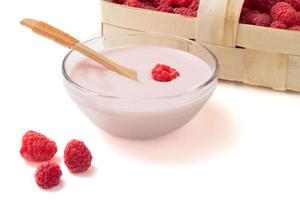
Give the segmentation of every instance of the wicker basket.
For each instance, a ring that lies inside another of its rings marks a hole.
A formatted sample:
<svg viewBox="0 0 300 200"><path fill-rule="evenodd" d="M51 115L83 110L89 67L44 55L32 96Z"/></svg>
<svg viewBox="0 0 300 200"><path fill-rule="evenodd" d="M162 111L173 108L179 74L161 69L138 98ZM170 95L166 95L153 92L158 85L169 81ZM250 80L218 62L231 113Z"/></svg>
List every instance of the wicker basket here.
<svg viewBox="0 0 300 200"><path fill-rule="evenodd" d="M212 50L218 58L220 63L220 79L243 82L247 84L268 87L277 90L290 90L300 92L300 32L268 28L242 24L239 24L240 13L244 0L201 0L197 18L184 17L179 15L129 7L112 3L108 1L102 0L102 35L108 35L132 32L135 31L145 31L167 33L195 40Z"/></svg>

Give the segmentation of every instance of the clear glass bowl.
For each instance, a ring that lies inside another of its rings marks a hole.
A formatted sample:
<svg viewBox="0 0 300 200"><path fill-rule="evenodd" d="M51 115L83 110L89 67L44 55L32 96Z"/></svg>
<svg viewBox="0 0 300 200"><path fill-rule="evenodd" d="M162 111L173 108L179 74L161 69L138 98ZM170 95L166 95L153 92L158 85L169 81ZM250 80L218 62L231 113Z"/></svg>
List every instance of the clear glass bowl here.
<svg viewBox="0 0 300 200"><path fill-rule="evenodd" d="M100 51L107 48L118 47L132 45L153 45L180 49L186 51L199 57L207 63L212 71L212 75L205 83L189 89L177 95L169 96L163 96L152 98L128 98L113 96L109 96L105 94L96 93L74 82L70 77L70 73L77 63L85 58L84 56L75 51L70 51L64 59L62 69L64 80L64 84L68 93L84 114L98 127L111 134L121 137L135 139L142 139L156 137L172 132L183 126L193 118L214 92L217 84L218 62L216 58L207 48L192 41L182 38L165 34L147 33L133 33L120 35L99 37L83 42L88 46L97 51Z"/></svg>

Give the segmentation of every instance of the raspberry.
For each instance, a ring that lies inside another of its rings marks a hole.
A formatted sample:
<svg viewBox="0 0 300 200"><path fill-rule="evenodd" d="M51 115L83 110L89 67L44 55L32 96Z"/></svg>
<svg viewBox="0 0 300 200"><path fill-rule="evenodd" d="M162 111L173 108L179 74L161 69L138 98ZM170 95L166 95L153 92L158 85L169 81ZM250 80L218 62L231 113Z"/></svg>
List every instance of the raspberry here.
<svg viewBox="0 0 300 200"><path fill-rule="evenodd" d="M271 12L271 18L272 16L273 20L280 21L284 23L289 27L290 27L296 24L296 12L294 8L289 4L284 2L278 2L272 7Z"/></svg>
<svg viewBox="0 0 300 200"><path fill-rule="evenodd" d="M254 7L261 12L269 14L271 9L277 2L277 0L253 0Z"/></svg>
<svg viewBox="0 0 300 200"><path fill-rule="evenodd" d="M244 7L246 8L243 7L241 11L241 18L239 19L242 19L244 15L248 13L250 10L251 9Z"/></svg>
<svg viewBox="0 0 300 200"><path fill-rule="evenodd" d="M199 5L199 0L192 0L192 1L188 7L189 8L193 10L196 10L197 12Z"/></svg>
<svg viewBox="0 0 300 200"><path fill-rule="evenodd" d="M86 171L91 165L92 157L91 153L84 143L84 142L76 140L71 140L66 146L65 150L64 151L64 162L68 168L70 172L74 173L78 173Z"/></svg>
<svg viewBox="0 0 300 200"><path fill-rule="evenodd" d="M153 0L153 2L154 6L165 5L172 7L186 7L190 4L192 0Z"/></svg>
<svg viewBox="0 0 300 200"><path fill-rule="evenodd" d="M254 5L254 0L245 0L243 6L243 8L253 9Z"/></svg>
<svg viewBox="0 0 300 200"><path fill-rule="evenodd" d="M298 25L296 25L291 27L290 26L289 30L298 31L300 31L300 26Z"/></svg>
<svg viewBox="0 0 300 200"><path fill-rule="evenodd" d="M146 9L149 10L156 10L156 8L150 5L143 4L142 3L140 8Z"/></svg>
<svg viewBox="0 0 300 200"><path fill-rule="evenodd" d="M123 4L127 1L125 0L114 0L115 3L119 4Z"/></svg>
<svg viewBox="0 0 300 200"><path fill-rule="evenodd" d="M162 64L157 64L152 70L152 78L157 81L162 82L167 82L171 81L179 76L180 76L179 72L169 66Z"/></svg>
<svg viewBox="0 0 300 200"><path fill-rule="evenodd" d="M296 25L300 25L300 12L297 12L296 15Z"/></svg>
<svg viewBox="0 0 300 200"><path fill-rule="evenodd" d="M50 160L55 154L57 151L57 147L54 141L53 141L46 137L46 136L34 131L29 131L23 136L22 141L22 146L20 150L20 154L21 154L23 158L29 161L37 161L37 162Z"/></svg>
<svg viewBox="0 0 300 200"><path fill-rule="evenodd" d="M48 162L48 163L41 164L37 169L34 176L35 176L35 180L38 186L44 189L48 189L53 187L59 184L62 173L62 172L59 165L52 162Z"/></svg>
<svg viewBox="0 0 300 200"><path fill-rule="evenodd" d="M282 1L290 4L296 11L300 11L300 0L282 0Z"/></svg>
<svg viewBox="0 0 300 200"><path fill-rule="evenodd" d="M157 11L170 13L174 13L174 9L171 7L167 5L161 5L157 7L156 10Z"/></svg>
<svg viewBox="0 0 300 200"><path fill-rule="evenodd" d="M156 7L161 6L159 5L164 5L164 1L160 0L152 0L152 4Z"/></svg>
<svg viewBox="0 0 300 200"><path fill-rule="evenodd" d="M174 13L179 14L184 16L195 17L197 16L197 11L187 8L181 7L177 7L179 8L174 8Z"/></svg>
<svg viewBox="0 0 300 200"><path fill-rule="evenodd" d="M159 5L166 5L171 7L176 5L177 1L178 0L159 0L158 2L154 3L154 5L158 4Z"/></svg>
<svg viewBox="0 0 300 200"><path fill-rule="evenodd" d="M254 10L252 10L247 12L242 16L241 21L243 23L249 24L253 25L262 26L268 27L271 23L271 21L272 21L270 16L264 13L259 13L261 12Z"/></svg>
<svg viewBox="0 0 300 200"><path fill-rule="evenodd" d="M270 27L280 29L287 29L287 27L283 22L279 21L275 21L271 23Z"/></svg>
<svg viewBox="0 0 300 200"><path fill-rule="evenodd" d="M141 3L137 0L126 0L126 2L122 5L126 5L132 7L140 8L141 7Z"/></svg>
<svg viewBox="0 0 300 200"><path fill-rule="evenodd" d="M179 7L187 7L191 4L192 0L176 0L176 1L175 5Z"/></svg>

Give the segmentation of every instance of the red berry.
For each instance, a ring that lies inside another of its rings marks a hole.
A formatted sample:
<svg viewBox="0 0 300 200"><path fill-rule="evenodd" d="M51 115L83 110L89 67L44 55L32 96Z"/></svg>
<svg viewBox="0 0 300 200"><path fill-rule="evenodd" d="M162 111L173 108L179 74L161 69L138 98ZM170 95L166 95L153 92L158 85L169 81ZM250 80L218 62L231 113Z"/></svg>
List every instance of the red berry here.
<svg viewBox="0 0 300 200"><path fill-rule="evenodd" d="M197 12L199 5L199 0L192 0L192 1L188 7L189 8L193 10L196 10Z"/></svg>
<svg viewBox="0 0 300 200"><path fill-rule="evenodd" d="M175 69L163 64L157 64L152 70L152 78L157 81L162 82L167 82L171 81L179 76L180 76L179 72Z"/></svg>
<svg viewBox="0 0 300 200"><path fill-rule="evenodd" d="M261 12L269 14L271 9L277 2L277 0L253 0L253 2L255 9L260 11Z"/></svg>
<svg viewBox="0 0 300 200"><path fill-rule="evenodd" d="M300 25L300 12L297 12L296 15L296 25Z"/></svg>
<svg viewBox="0 0 300 200"><path fill-rule="evenodd" d="M289 4L284 2L278 2L272 7L271 12L271 18L272 16L273 20L280 21L284 23L289 27L290 27L296 24L296 12L294 8Z"/></svg>
<svg viewBox="0 0 300 200"><path fill-rule="evenodd" d="M241 19L242 19L244 15L248 13L250 10L249 8L243 7L241 11L241 15L240 19ZM243 20L241 20L239 20L241 21Z"/></svg>
<svg viewBox="0 0 300 200"><path fill-rule="evenodd" d="M141 2L140 2L137 0L126 0L126 2L122 5L127 5L127 6L140 8L141 6Z"/></svg>
<svg viewBox="0 0 300 200"><path fill-rule="evenodd" d="M176 5L177 0L152 0L152 4L156 7L161 6L167 6L171 7Z"/></svg>
<svg viewBox="0 0 300 200"><path fill-rule="evenodd" d="M66 146L66 147L64 151L64 162L68 168L70 172L74 173L78 173L86 171L91 166L92 156L90 151L82 141L75 140L71 140Z"/></svg>
<svg viewBox="0 0 300 200"><path fill-rule="evenodd" d="M167 5L161 5L157 7L156 10L157 11L170 13L174 13L174 9L171 7Z"/></svg>
<svg viewBox="0 0 300 200"><path fill-rule="evenodd" d="M275 21L271 23L270 27L280 29L287 29L287 27L283 22L279 21Z"/></svg>
<svg viewBox="0 0 300 200"><path fill-rule="evenodd" d="M125 0L114 0L115 3L119 4L123 4L127 1Z"/></svg>
<svg viewBox="0 0 300 200"><path fill-rule="evenodd" d="M53 187L59 184L62 173L61 169L60 169L59 165L51 162L46 163L42 164L41 164L37 169L34 176L35 176L35 180L38 186L44 189L48 189Z"/></svg>
<svg viewBox="0 0 300 200"><path fill-rule="evenodd" d="M247 24L255 25L259 26L263 26L267 27L270 26L271 22L272 21L270 16L264 13L260 13L259 11L253 10L249 10L251 11L246 12L242 15L241 22Z"/></svg>
<svg viewBox="0 0 300 200"><path fill-rule="evenodd" d="M54 141L53 141L46 137L46 136L34 131L29 131L23 136L22 141L22 146L20 150L20 154L21 154L23 158L29 161L38 161L36 162L46 161L50 160L55 154L57 151L57 147Z"/></svg>
<svg viewBox="0 0 300 200"><path fill-rule="evenodd" d="M289 30L298 31L300 31L300 26L298 25L296 25L291 27L290 26Z"/></svg>
<svg viewBox="0 0 300 200"><path fill-rule="evenodd" d="M243 8L253 9L254 5L254 0L245 0L243 6Z"/></svg>
<svg viewBox="0 0 300 200"><path fill-rule="evenodd" d="M179 7L187 7L191 4L192 0L176 0L176 1L175 5Z"/></svg>
<svg viewBox="0 0 300 200"><path fill-rule="evenodd" d="M145 4L141 4L141 7L139 8L141 8L149 10L155 10L157 9L153 6Z"/></svg>
<svg viewBox="0 0 300 200"><path fill-rule="evenodd" d="M174 8L174 13L179 14L184 16L195 17L197 16L197 11L194 10L189 8L181 7L177 7L179 8Z"/></svg>
<svg viewBox="0 0 300 200"><path fill-rule="evenodd" d="M297 11L300 11L300 0L280 0L288 3Z"/></svg>

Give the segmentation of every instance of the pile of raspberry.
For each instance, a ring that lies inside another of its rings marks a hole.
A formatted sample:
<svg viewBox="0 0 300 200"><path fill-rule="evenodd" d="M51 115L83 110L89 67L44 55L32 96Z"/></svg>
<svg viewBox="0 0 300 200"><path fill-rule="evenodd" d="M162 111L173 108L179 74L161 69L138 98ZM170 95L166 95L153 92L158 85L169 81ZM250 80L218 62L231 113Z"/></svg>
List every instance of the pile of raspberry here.
<svg viewBox="0 0 300 200"><path fill-rule="evenodd" d="M27 131L22 138L22 145L20 151L21 156L26 160L32 162L38 162L42 163L38 166L34 175L35 181L38 186L43 189L49 189L59 184L62 175L62 171L58 163L51 161L57 151L57 146L55 142L49 138L42 134L34 131ZM86 146L82 141L72 139L66 146L64 150L64 162L66 166L71 173L81 173L87 171L91 165L92 157L90 150Z"/></svg>
<svg viewBox="0 0 300 200"><path fill-rule="evenodd" d="M115 3L128 6L145 9L169 13L178 14L189 17L195 17L197 16L197 12L200 0L114 0Z"/></svg>
<svg viewBox="0 0 300 200"><path fill-rule="evenodd" d="M240 22L246 24L275 28L280 29L285 29L289 30L300 31L300 0L245 0L242 10L241 15Z"/></svg>

